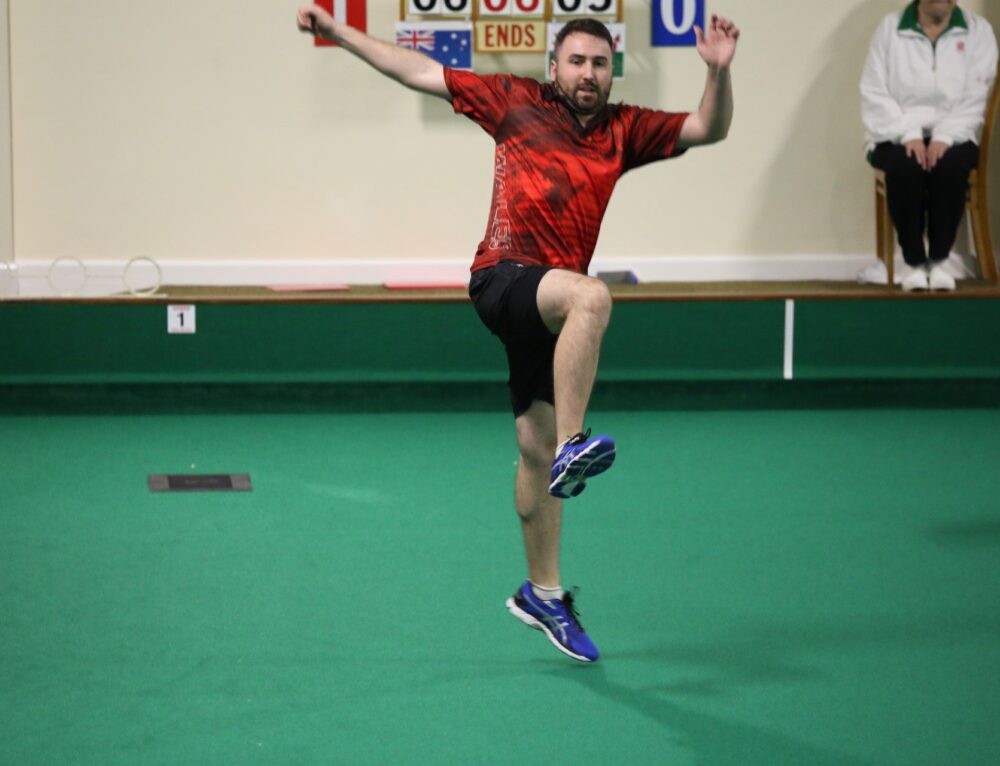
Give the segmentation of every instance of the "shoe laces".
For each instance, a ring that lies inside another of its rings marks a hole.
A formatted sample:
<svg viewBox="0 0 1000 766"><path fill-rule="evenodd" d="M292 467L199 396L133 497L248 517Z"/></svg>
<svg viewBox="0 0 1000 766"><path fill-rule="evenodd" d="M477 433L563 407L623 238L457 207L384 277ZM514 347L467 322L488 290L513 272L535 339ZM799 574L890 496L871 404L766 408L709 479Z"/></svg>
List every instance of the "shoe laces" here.
<svg viewBox="0 0 1000 766"><path fill-rule="evenodd" d="M573 445L577 445L582 443L590 438L591 430L590 428L587 428L586 432L580 432L575 435L568 440L567 444Z"/></svg>
<svg viewBox="0 0 1000 766"><path fill-rule="evenodd" d="M581 632L585 631L579 619L579 613L576 608L574 599L578 589L575 585L571 591L565 592L562 599L563 605L567 613L574 622Z"/></svg>

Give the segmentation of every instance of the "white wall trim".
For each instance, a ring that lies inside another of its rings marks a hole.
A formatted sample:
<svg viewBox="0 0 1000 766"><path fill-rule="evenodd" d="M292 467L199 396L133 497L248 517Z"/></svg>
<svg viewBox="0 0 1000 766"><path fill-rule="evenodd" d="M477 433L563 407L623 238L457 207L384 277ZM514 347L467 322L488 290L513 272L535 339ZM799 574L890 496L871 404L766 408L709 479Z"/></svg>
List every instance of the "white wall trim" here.
<svg viewBox="0 0 1000 766"><path fill-rule="evenodd" d="M381 284L385 282L468 283L469 258L443 259L402 259L272 260L250 259L201 260L161 259L157 261L162 273L162 283L174 285L259 285L339 283L352 284ZM877 263L871 255L698 256L639 256L630 258L594 259L590 272L632 270L642 282L785 281L819 280L857 282L859 272ZM24 297L50 297L56 295L100 296L123 292L126 261L99 258L61 261L51 275L56 291L50 285L49 275L56 258L18 257L15 272L19 285L19 294ZM129 281L134 287L145 288L153 284L155 269L138 261L130 270ZM975 275L967 257L955 254L951 270L958 277Z"/></svg>

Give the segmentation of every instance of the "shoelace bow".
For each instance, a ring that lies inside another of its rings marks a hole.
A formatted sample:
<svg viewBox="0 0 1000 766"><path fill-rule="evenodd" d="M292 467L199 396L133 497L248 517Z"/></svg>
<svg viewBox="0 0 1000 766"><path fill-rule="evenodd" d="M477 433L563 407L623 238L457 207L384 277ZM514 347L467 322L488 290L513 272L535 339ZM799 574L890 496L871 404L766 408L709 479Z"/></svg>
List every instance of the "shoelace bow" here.
<svg viewBox="0 0 1000 766"><path fill-rule="evenodd" d="M581 631L585 632L585 631L579 619L579 614L575 606L574 597L578 590L575 586L571 591L564 593L563 604L567 612L575 622L577 626Z"/></svg>
<svg viewBox="0 0 1000 766"><path fill-rule="evenodd" d="M578 433L569 440L569 444L576 445L584 442L589 438L591 433L591 429L587 428L586 432L582 432Z"/></svg>

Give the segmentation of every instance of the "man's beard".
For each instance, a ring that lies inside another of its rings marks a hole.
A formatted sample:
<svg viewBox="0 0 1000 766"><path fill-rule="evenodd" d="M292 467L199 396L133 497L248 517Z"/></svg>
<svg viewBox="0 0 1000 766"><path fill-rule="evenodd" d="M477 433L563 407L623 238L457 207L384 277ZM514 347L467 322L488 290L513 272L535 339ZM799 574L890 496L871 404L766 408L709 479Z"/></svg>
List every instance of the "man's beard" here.
<svg viewBox="0 0 1000 766"><path fill-rule="evenodd" d="M593 93L596 97L592 106L586 107L577 102L576 98L564 90L556 77L553 82L564 102L574 113L585 116L597 114L606 106L610 93L610 88L608 93L602 92L599 85L595 83L592 90L578 88L576 92L580 91Z"/></svg>

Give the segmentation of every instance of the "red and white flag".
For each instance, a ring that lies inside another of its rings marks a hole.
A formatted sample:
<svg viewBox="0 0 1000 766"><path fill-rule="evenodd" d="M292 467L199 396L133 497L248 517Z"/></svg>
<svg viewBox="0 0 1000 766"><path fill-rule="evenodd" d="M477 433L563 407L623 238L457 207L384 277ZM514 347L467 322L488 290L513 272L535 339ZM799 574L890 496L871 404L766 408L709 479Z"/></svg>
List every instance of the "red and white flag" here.
<svg viewBox="0 0 1000 766"><path fill-rule="evenodd" d="M328 12L337 20L363 32L367 32L366 25L367 19L366 0L315 0L315 4ZM314 41L317 47L336 46L336 43L316 37Z"/></svg>

